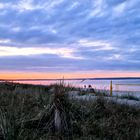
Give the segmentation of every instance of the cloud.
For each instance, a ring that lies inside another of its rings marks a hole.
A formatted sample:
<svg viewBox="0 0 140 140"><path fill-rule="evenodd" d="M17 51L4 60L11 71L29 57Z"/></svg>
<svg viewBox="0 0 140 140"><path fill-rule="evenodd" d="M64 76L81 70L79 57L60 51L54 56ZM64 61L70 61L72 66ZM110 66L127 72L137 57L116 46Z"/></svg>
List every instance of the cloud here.
<svg viewBox="0 0 140 140"><path fill-rule="evenodd" d="M70 49L66 48L53 48L55 49L46 47L45 48L43 47L21 47L23 48L14 47L0 46L0 57L17 56L22 56L35 55L39 55L43 54L41 55L48 54L53 54L57 55L61 57L75 59L82 59L82 57L80 57L74 56L74 49L68 48Z"/></svg>
<svg viewBox="0 0 140 140"><path fill-rule="evenodd" d="M33 0L24 0L20 1L16 7L18 10L22 12L30 10L41 9L41 7L39 6L37 6L33 4Z"/></svg>
<svg viewBox="0 0 140 140"><path fill-rule="evenodd" d="M10 39L0 39L0 43L7 43L11 42Z"/></svg>
<svg viewBox="0 0 140 140"><path fill-rule="evenodd" d="M67 71L76 71L111 70L128 70L128 68L134 71L138 71L140 69L139 60L140 60L139 55L140 51L139 47L140 41L140 22L139 15L140 11L139 6L140 2L137 0L100 0L96 1L90 0L76 0L67 1L63 0L14 0L5 0L0 2L0 64L1 70L20 70L29 70L34 71L35 66L38 71L51 71L60 72L64 69Z"/></svg>
<svg viewBox="0 0 140 140"><path fill-rule="evenodd" d="M119 15L121 15L125 10L127 5L126 4L128 3L124 2L114 7L114 11L113 11L117 17L118 14Z"/></svg>
<svg viewBox="0 0 140 140"><path fill-rule="evenodd" d="M4 8L4 4L0 3L0 9L3 9Z"/></svg>
<svg viewBox="0 0 140 140"><path fill-rule="evenodd" d="M95 41L97 40L93 41L95 40L92 40L81 39L78 41L80 46L83 46L92 48L92 49L101 51L102 50L112 50L116 48L112 46L114 45L109 42L100 40Z"/></svg>

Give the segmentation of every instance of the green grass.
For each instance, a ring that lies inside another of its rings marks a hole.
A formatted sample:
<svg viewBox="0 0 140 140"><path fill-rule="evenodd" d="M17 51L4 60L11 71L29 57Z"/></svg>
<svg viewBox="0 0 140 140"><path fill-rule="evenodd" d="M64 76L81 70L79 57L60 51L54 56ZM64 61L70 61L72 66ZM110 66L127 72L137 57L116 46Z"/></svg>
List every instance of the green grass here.
<svg viewBox="0 0 140 140"><path fill-rule="evenodd" d="M122 99L135 100L136 101L140 101L140 98L132 95L130 94L125 95L127 94L120 96L118 97Z"/></svg>
<svg viewBox="0 0 140 140"><path fill-rule="evenodd" d="M94 101L89 102L85 101L69 100L67 93L71 90L75 90L75 87L67 86L62 83L49 86L38 86L22 84L5 83L1 83L0 86L0 140L4 139L5 140L68 140L140 140L140 109L126 105L121 105L114 102L108 101L100 96ZM58 134L54 124L54 112L57 108L60 112L62 130Z"/></svg>
<svg viewBox="0 0 140 140"><path fill-rule="evenodd" d="M96 90L95 95L98 96L109 96L109 94L107 90Z"/></svg>

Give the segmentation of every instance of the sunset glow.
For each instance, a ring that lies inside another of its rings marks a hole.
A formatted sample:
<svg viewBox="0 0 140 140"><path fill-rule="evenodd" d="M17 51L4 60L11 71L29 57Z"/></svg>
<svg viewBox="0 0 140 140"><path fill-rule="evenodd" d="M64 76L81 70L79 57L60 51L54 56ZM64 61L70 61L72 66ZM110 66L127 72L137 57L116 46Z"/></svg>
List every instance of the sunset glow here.
<svg viewBox="0 0 140 140"><path fill-rule="evenodd" d="M92 73L94 72L77 73L26 73L22 72L18 73L19 72L13 73L11 73L7 72L9 73L2 72L4 73L0 73L0 79L64 79L62 78L66 79L69 78L67 79L78 78L102 78L119 77L140 77L140 72L135 73L131 72L125 73L127 72L111 72L108 71L104 72L98 72Z"/></svg>

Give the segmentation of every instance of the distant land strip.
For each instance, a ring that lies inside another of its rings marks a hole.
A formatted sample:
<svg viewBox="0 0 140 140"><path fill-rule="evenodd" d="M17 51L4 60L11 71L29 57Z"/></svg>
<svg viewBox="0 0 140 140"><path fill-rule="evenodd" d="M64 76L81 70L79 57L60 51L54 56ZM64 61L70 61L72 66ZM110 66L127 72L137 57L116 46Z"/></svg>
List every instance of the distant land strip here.
<svg viewBox="0 0 140 140"><path fill-rule="evenodd" d="M53 79L0 79L0 81L62 81L65 80L63 81L68 80L84 80L82 81L89 80L124 80L139 79L140 81L140 77L110 77L106 78L67 78Z"/></svg>

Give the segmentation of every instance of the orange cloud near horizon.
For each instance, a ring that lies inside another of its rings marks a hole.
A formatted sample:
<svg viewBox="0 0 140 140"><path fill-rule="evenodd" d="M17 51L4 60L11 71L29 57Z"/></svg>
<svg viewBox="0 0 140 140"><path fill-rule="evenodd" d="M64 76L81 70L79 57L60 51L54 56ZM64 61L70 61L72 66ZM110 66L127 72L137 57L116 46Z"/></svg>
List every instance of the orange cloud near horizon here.
<svg viewBox="0 0 140 140"><path fill-rule="evenodd" d="M11 79L58 79L65 78L63 79L72 78L70 79L75 78L99 78L116 77L140 77L140 72L116 72L107 71L103 72L81 72L77 73L79 72L74 73L70 72L72 73L41 73L25 72L27 73L23 72L1 72L0 75L0 79L6 79L4 80Z"/></svg>

